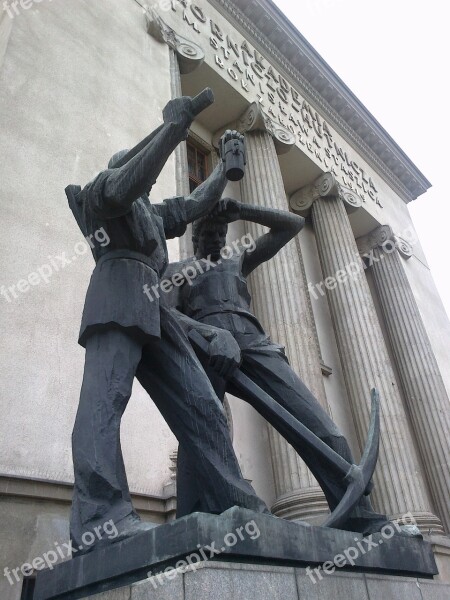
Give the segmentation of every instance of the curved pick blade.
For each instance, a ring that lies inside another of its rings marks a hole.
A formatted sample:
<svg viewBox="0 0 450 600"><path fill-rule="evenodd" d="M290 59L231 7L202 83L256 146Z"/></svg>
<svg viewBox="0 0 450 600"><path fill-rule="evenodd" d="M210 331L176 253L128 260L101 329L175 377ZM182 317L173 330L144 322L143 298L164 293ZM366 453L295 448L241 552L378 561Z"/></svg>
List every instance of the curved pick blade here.
<svg viewBox="0 0 450 600"><path fill-rule="evenodd" d="M380 398L378 390L372 388L371 395L371 414L367 442L359 466L353 466L350 470L346 478L350 483L343 497L338 505L323 524L324 527L329 527L338 528L343 525L366 491L373 476L378 457L380 433Z"/></svg>
<svg viewBox="0 0 450 600"><path fill-rule="evenodd" d="M380 435L380 395L378 390L374 388L371 391L371 415L367 441L365 449L361 458L360 466L363 472L363 476L367 487L371 480L378 460Z"/></svg>

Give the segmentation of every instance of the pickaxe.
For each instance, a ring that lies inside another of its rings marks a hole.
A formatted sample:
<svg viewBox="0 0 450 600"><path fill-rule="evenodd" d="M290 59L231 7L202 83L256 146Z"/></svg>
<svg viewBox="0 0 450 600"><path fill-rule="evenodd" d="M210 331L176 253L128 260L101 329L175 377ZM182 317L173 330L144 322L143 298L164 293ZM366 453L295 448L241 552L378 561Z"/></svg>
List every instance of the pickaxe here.
<svg viewBox="0 0 450 600"><path fill-rule="evenodd" d="M290 437L295 436L315 451L323 459L328 462L333 471L341 474L347 489L339 503L323 524L323 526L337 528L342 526L358 503L363 495L368 495L372 489L372 478L378 458L380 431L380 404L379 393L376 389L372 389L371 396L371 414L367 442L359 465L351 464L338 454L279 404L242 372L237 368L227 382L244 394L245 401L264 417L276 416L275 422L283 424L275 426L283 437L287 432ZM203 358L208 356L208 343L197 331L191 331L188 336L194 348Z"/></svg>

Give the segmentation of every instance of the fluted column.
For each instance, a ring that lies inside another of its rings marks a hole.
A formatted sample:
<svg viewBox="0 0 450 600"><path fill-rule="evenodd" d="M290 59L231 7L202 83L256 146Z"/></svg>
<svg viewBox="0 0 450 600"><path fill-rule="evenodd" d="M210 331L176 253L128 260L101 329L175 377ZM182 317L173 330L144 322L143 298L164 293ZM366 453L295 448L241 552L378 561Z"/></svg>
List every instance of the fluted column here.
<svg viewBox="0 0 450 600"><path fill-rule="evenodd" d="M251 276L250 281L254 311L273 340L286 346L286 351L293 369L298 373L322 405L326 407L325 391L314 327L312 320L299 250L292 241L276 257L260 266ZM275 124L262 114L257 105L252 105L235 127L245 133L247 153L247 173L241 185L242 200L246 203L289 211L277 154L289 150L295 143L290 132ZM269 426L269 435L274 471L277 499L272 509L277 514L286 518L303 518L326 513L327 505L323 493L315 479L293 449L273 428ZM246 228L255 240L267 231L262 226L252 223L246 223Z"/></svg>
<svg viewBox="0 0 450 600"><path fill-rule="evenodd" d="M361 205L361 201L352 191L340 186L332 174L324 174L308 192L297 194L295 199L304 208L310 205L324 280L334 278L328 281L327 296L334 327L346 386L360 448L364 446L367 434L370 409L370 389L376 387L380 390L382 411L379 461L375 474L375 490L373 495L376 507L391 516L397 517L410 511L415 515L418 523L423 528L441 528L439 520L432 512L430 499L410 431L409 425L363 268L346 209L355 210Z"/></svg>
<svg viewBox="0 0 450 600"><path fill-rule="evenodd" d="M396 236L388 225L378 228L363 239L357 240L360 251L364 253L373 252L370 265L387 329L404 395L407 410L410 416L435 508L447 531L450 532L450 403L440 371L402 261L411 257L412 249L407 242Z"/></svg>

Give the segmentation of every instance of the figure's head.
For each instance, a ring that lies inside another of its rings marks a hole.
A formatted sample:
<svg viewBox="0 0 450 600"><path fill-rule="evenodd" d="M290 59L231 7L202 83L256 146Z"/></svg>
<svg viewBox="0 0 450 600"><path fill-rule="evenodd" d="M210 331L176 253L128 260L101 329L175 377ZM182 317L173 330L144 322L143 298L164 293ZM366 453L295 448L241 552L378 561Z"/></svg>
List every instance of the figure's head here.
<svg viewBox="0 0 450 600"><path fill-rule="evenodd" d="M228 223L219 217L211 215L207 216L194 222L192 239L195 253L198 258L206 258L211 255L211 260L216 261L220 259L220 253L226 244L226 238L228 230Z"/></svg>
<svg viewBox="0 0 450 600"><path fill-rule="evenodd" d="M128 154L129 150L125 149L114 154L111 158L108 164L108 168L110 169L114 169L121 159L127 154Z"/></svg>

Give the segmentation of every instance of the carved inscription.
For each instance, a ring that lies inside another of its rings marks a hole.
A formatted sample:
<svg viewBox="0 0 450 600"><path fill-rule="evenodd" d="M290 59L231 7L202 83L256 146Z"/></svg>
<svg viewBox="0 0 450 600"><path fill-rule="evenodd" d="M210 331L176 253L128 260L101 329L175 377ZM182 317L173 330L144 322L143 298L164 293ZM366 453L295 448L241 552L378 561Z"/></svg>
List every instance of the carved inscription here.
<svg viewBox="0 0 450 600"><path fill-rule="evenodd" d="M333 173L343 185L349 188L365 202L369 200L382 207L377 187L371 176L337 142L332 128L282 75L254 48L236 32L232 37L221 29L220 25L207 15L205 9L187 0L171 0L171 11L175 13L191 28L192 32L205 38L204 42L210 45L213 50L215 68L224 78L228 78L246 94L251 102L257 101L266 115L290 130L295 137L297 146L312 157L324 170Z"/></svg>

